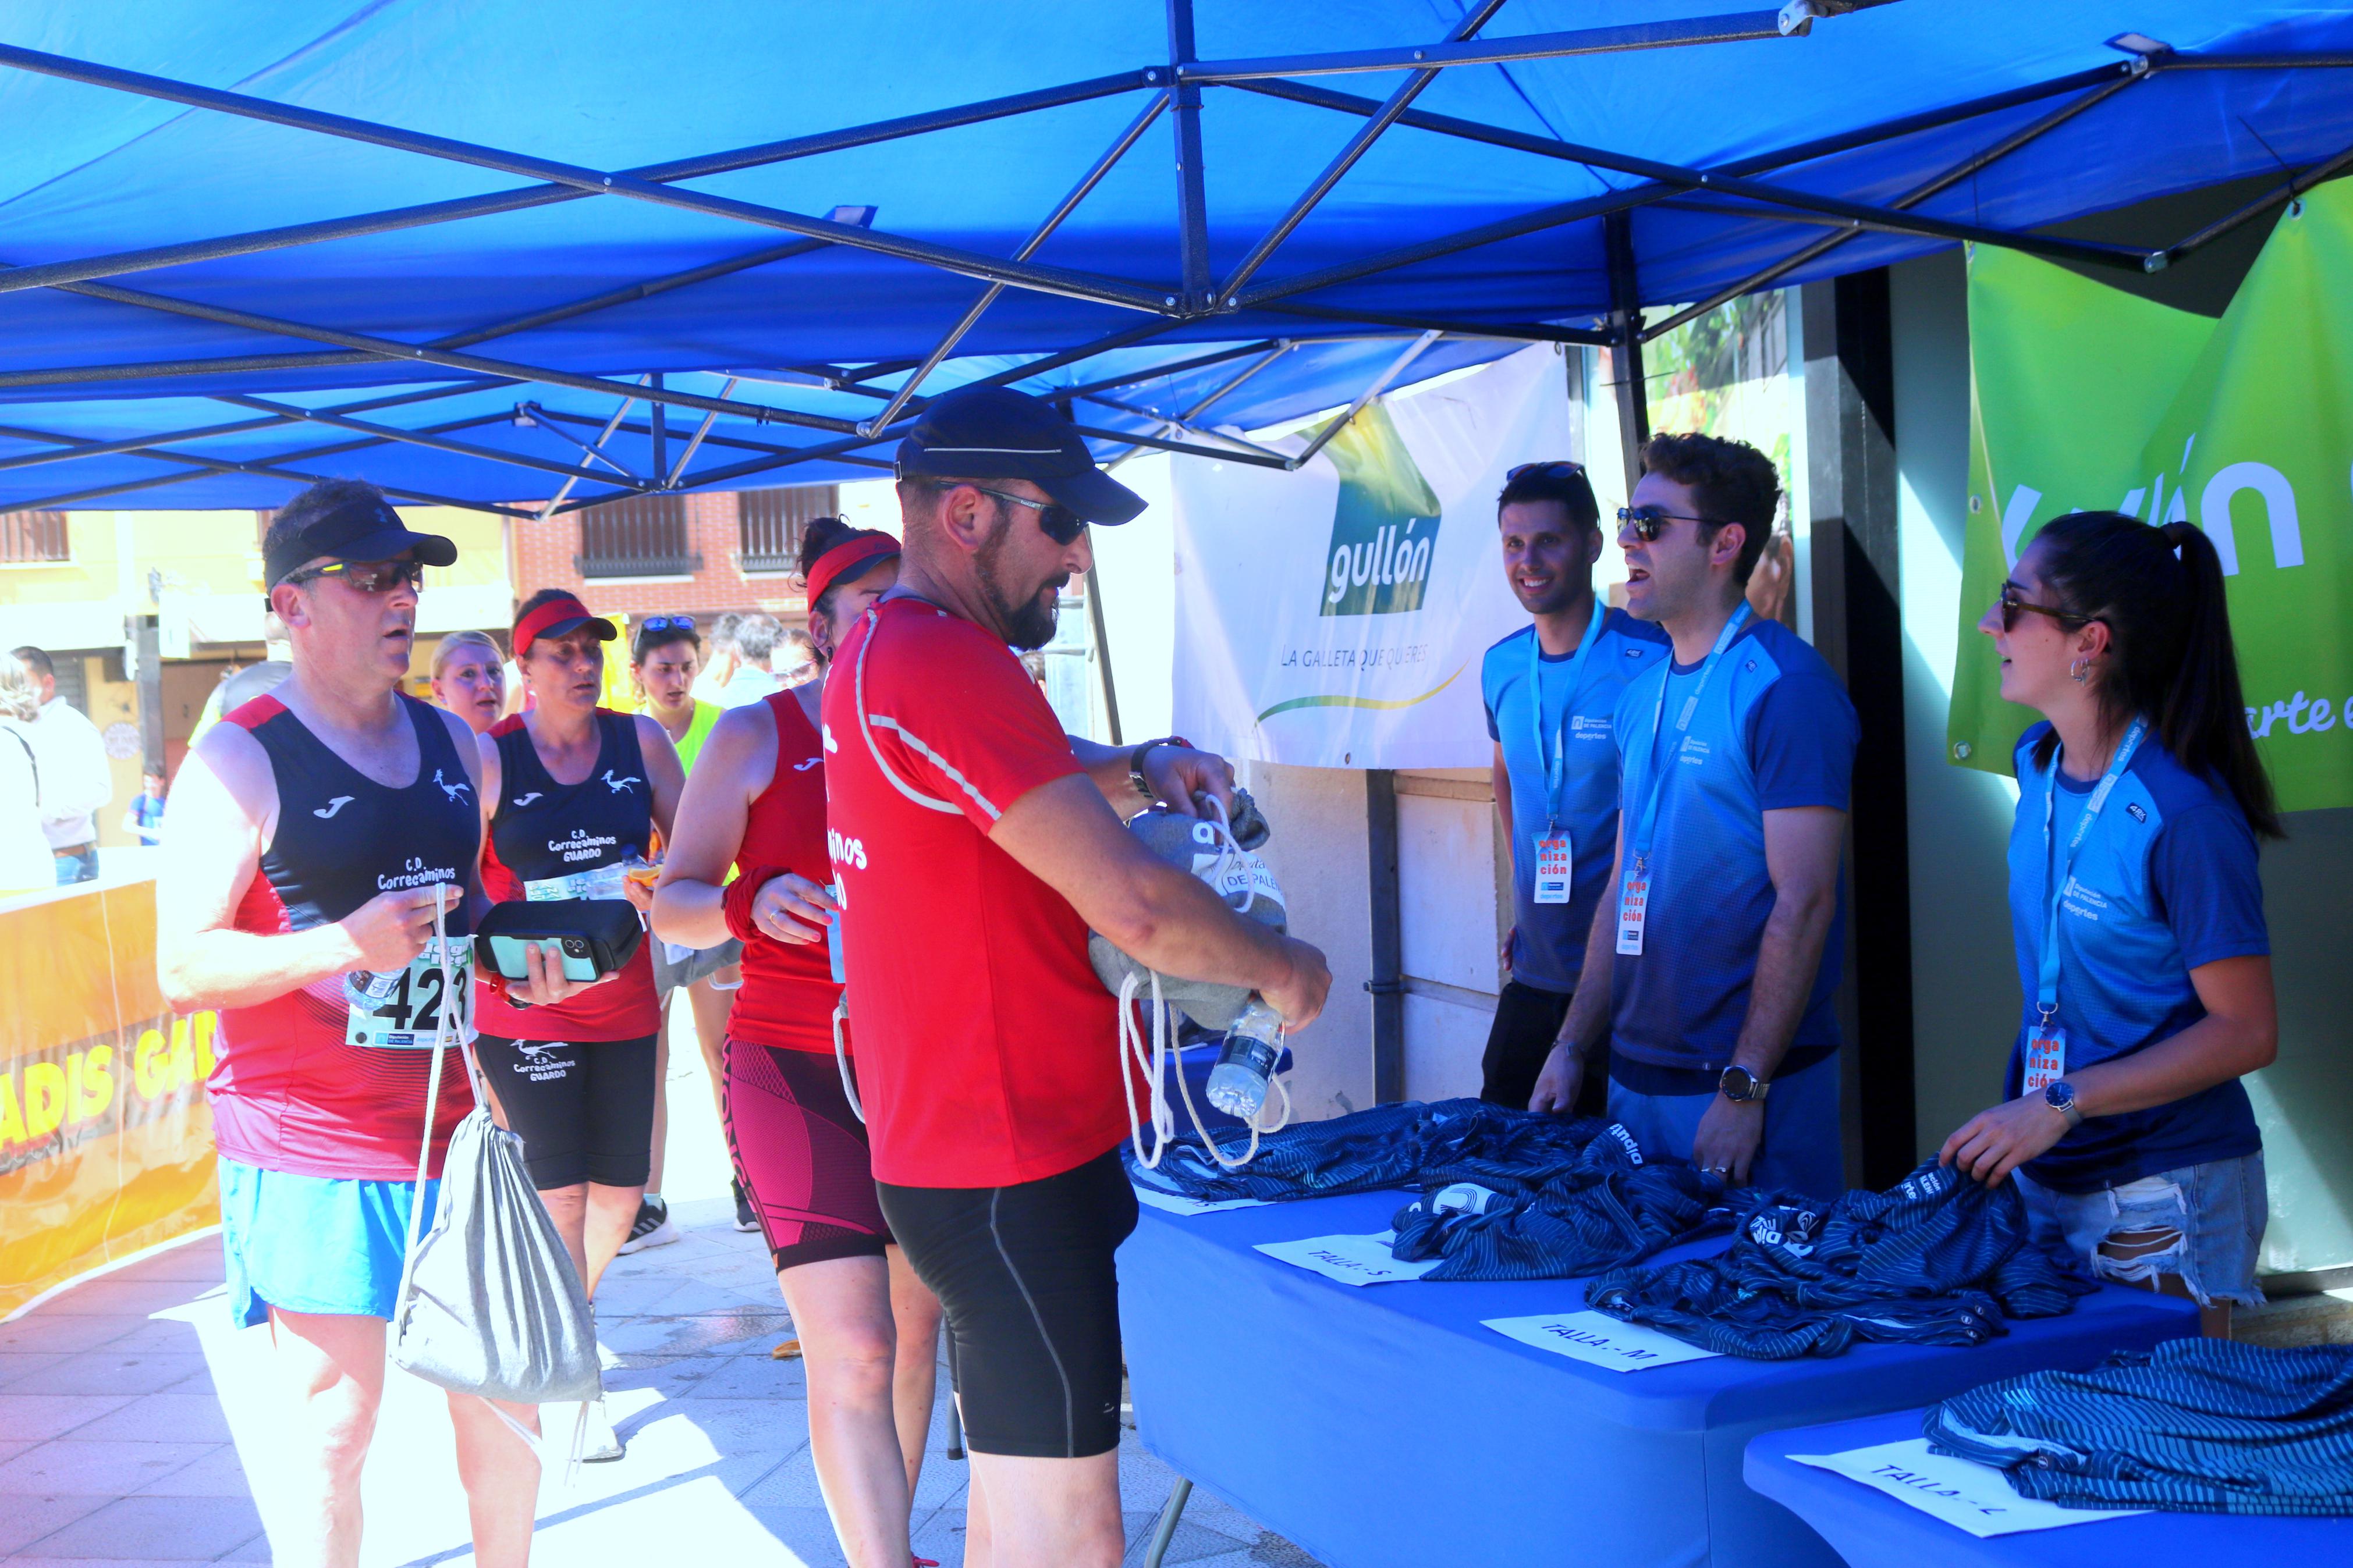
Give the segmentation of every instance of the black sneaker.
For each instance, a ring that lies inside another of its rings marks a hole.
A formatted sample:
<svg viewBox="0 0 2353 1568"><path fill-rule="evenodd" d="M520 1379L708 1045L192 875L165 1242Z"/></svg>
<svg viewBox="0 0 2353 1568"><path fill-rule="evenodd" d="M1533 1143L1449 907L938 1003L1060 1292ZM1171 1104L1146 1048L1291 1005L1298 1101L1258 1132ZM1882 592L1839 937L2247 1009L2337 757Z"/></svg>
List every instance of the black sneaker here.
<svg viewBox="0 0 2353 1568"><path fill-rule="evenodd" d="M647 1248L673 1243L679 1239L679 1233L670 1221L666 1203L659 1197L649 1194L641 1199L640 1207L628 1237L618 1250L622 1255L628 1255Z"/></svg>
<svg viewBox="0 0 2353 1568"><path fill-rule="evenodd" d="M757 1233L760 1228L757 1215L741 1182L737 1181L732 1184L735 1207L734 1230L744 1233Z"/></svg>

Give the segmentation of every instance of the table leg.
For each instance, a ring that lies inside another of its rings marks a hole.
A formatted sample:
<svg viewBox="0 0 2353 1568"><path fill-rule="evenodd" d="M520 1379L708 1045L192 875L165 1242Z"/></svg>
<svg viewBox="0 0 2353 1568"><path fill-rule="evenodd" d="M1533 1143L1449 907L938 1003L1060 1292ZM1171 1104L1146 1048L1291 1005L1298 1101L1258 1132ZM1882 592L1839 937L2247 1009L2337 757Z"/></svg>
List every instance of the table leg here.
<svg viewBox="0 0 2353 1568"><path fill-rule="evenodd" d="M1162 1568L1162 1563L1188 1500L1194 1483L1180 1475L1176 1481L1156 1521L1152 1537L1141 1568Z"/></svg>

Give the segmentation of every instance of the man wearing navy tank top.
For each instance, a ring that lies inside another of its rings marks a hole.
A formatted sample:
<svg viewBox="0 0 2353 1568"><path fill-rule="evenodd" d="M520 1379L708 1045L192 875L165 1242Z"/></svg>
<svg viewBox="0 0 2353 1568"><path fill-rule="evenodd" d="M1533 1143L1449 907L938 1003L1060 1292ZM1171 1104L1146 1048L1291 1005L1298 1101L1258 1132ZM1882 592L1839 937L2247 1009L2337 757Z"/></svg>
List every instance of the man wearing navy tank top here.
<svg viewBox="0 0 2353 1568"><path fill-rule="evenodd" d="M1744 590L1768 537L1781 490L1771 461L1750 446L1704 435L1658 435L1644 447L1645 473L1620 517L1630 614L1658 625L1672 638L1672 657L1629 685L1613 717L1622 769L1616 865L1589 932L1582 982L1530 1103L1565 1112L1575 1104L1588 1053L1609 1039L1609 1110L1648 1151L1689 1159L1730 1179L1831 1197L1843 1188L1834 999L1842 911L1839 876L1858 722L1850 699L1820 655L1787 628L1752 615Z"/></svg>
<svg viewBox="0 0 2353 1568"><path fill-rule="evenodd" d="M345 1564L360 1558L360 1476L375 1425L412 1203L432 1205L449 1132L471 1100L458 1055L446 1060L422 1191L414 1180L427 1101L431 1039L445 1018L466 1027L469 910L480 836L474 740L461 720L404 696L423 567L455 561L448 539L410 531L374 486L327 479L279 510L263 546L269 600L292 643L292 671L274 690L231 711L192 751L180 774L157 892L158 980L174 1011L219 1010L215 1067L207 1081L217 1140L229 1305L239 1326L267 1325L288 1395L287 1442L266 1501L273 1562ZM448 1396L478 1562L502 1566L528 1561L538 1461L482 1400ZM535 963L525 998L559 1003L571 986ZM461 978L448 989L435 930L438 910ZM515 1420L535 1423L532 1407L511 1406Z"/></svg>

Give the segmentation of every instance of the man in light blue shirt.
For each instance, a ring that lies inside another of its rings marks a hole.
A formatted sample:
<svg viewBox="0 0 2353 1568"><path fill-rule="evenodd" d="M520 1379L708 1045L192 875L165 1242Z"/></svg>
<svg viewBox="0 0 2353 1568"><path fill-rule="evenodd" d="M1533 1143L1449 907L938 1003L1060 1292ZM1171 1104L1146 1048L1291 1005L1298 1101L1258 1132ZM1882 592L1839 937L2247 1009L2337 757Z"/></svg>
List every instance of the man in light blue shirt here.
<svg viewBox="0 0 2353 1568"><path fill-rule="evenodd" d="M1729 1179L1831 1196L1843 1188L1835 1012L1841 902L1839 874L1858 722L1851 700L1819 654L1785 627L1750 614L1744 590L1776 515L1780 486L1769 459L1750 446L1701 435L1659 435L1644 447L1645 474L1620 516L1630 613L1667 631L1673 655L1629 686L1614 716L1622 774L1616 868L1589 932L1585 974L1531 1104L1564 1112L1576 1103L1591 1052L1609 1040L1609 1110L1648 1152L1691 1159Z"/></svg>
<svg viewBox="0 0 2353 1568"><path fill-rule="evenodd" d="M1483 1057L1482 1099L1515 1109L1525 1108L1577 989L1593 914L1608 882L1617 834L1619 768L1613 714L1627 682L1660 662L1668 647L1665 633L1600 604L1591 576L1603 545L1595 495L1581 464L1555 460L1513 468L1498 500L1500 544L1508 584L1533 621L1487 649L1482 670L1482 699L1494 749L1492 770L1496 805L1510 841L1514 873L1514 925L1501 955L1511 974L1504 987ZM1586 1112L1601 1114L1608 1079L1599 1060L1585 1082Z"/></svg>

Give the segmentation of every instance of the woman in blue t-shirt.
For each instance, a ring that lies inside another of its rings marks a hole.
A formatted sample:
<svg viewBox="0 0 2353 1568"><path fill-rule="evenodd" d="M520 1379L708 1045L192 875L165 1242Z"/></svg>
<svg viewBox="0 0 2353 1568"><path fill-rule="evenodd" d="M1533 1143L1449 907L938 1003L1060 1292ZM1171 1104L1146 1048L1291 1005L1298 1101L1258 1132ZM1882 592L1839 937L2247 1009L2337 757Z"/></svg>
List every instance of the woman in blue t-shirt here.
<svg viewBox="0 0 2353 1568"><path fill-rule="evenodd" d="M2117 512L2065 515L2042 529L1979 626L2000 650L2002 696L2045 715L2021 738L2014 761L2021 792L2010 846L2010 910L2025 1006L2008 1071L2008 1101L1977 1115L1946 1142L1940 1158L1992 1184L2015 1173L2041 1240L2083 1258L2096 1274L2194 1297L2205 1309L2208 1332L2228 1334L2230 1304L2261 1302L2253 1269L2267 1213L2261 1140L2241 1078L2275 1058L2276 1016L2255 838L2283 832L2246 725L2220 560L2204 533L2184 521L2156 528Z"/></svg>

